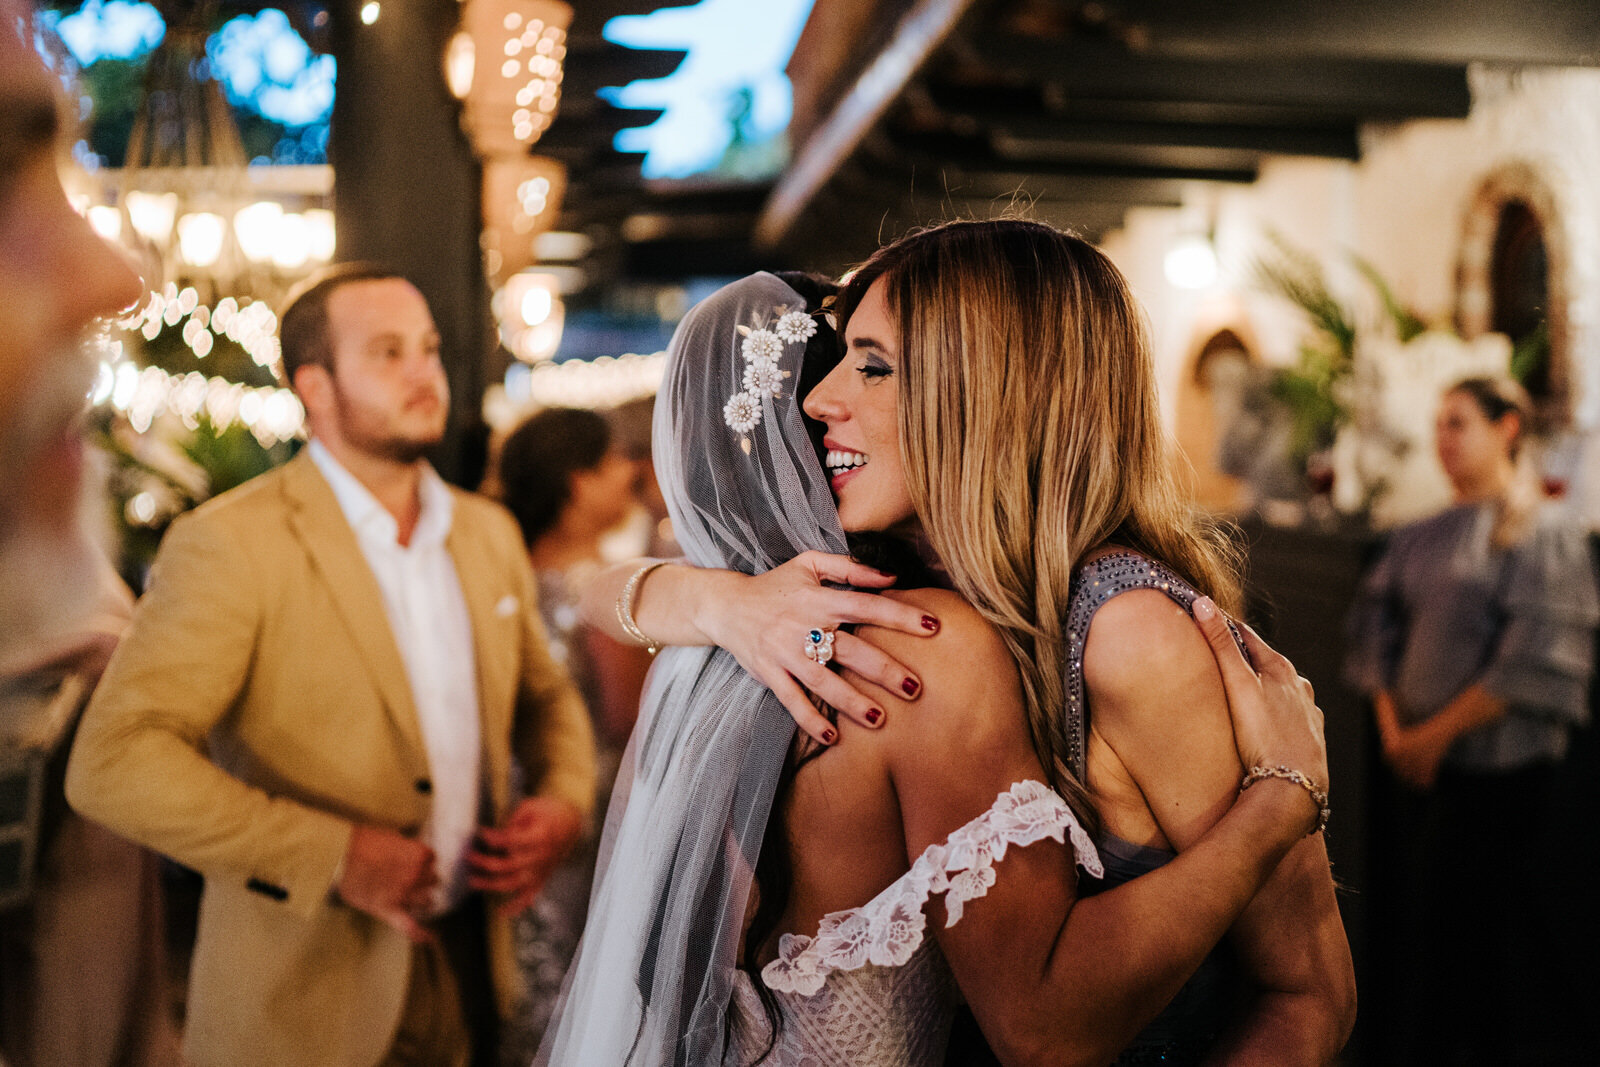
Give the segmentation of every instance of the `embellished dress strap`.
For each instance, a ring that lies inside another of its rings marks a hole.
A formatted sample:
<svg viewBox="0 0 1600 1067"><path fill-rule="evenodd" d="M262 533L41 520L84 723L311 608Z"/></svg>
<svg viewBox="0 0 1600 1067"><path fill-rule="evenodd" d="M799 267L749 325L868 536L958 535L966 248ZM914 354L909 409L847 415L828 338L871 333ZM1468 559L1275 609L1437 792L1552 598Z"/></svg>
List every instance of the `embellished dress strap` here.
<svg viewBox="0 0 1600 1067"><path fill-rule="evenodd" d="M778 957L762 969L762 980L774 991L811 997L821 990L831 972L856 970L865 966L898 967L907 963L923 942L926 924L923 908L933 894L943 894L949 928L961 920L965 903L984 896L996 880L994 866L1011 846L1023 847L1048 838L1064 844L1069 836L1077 864L1097 879L1105 873L1094 843L1065 802L1048 785L1025 779L1001 794L987 811L958 829L942 843L929 846L903 875L864 906L825 915L815 938L785 933L780 939Z"/></svg>
<svg viewBox="0 0 1600 1067"><path fill-rule="evenodd" d="M1086 779L1087 694L1083 671L1084 650L1093 616L1107 601L1124 592L1136 589L1153 589L1163 592L1189 612L1200 593L1166 565L1130 550L1112 550L1086 563L1075 574L1070 588L1067 620L1068 660L1066 683L1067 713L1065 717L1074 774L1082 781ZM1236 627L1230 622L1236 639L1244 647Z"/></svg>

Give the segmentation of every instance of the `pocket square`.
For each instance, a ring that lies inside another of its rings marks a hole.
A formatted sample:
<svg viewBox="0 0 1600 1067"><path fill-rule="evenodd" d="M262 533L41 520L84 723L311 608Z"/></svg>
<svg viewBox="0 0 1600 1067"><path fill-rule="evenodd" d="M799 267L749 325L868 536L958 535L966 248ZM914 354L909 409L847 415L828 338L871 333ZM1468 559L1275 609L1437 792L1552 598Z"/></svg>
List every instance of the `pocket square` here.
<svg viewBox="0 0 1600 1067"><path fill-rule="evenodd" d="M518 613L521 604L516 596L508 594L498 601L495 608L496 614L502 617L509 617Z"/></svg>

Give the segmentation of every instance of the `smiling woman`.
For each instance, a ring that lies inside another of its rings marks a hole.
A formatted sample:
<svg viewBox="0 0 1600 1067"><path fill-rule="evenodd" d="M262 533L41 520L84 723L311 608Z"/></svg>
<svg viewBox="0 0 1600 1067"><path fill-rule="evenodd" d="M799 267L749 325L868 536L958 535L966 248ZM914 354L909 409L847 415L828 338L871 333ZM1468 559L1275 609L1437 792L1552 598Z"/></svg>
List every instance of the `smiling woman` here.
<svg viewBox="0 0 1600 1067"><path fill-rule="evenodd" d="M846 333L847 357L810 395L805 402L806 414L829 425L824 442L830 484L838 501L840 519L846 531L869 530L893 531L915 521L915 508L907 491L898 441L896 376L901 360L882 284L871 286L852 316Z"/></svg>

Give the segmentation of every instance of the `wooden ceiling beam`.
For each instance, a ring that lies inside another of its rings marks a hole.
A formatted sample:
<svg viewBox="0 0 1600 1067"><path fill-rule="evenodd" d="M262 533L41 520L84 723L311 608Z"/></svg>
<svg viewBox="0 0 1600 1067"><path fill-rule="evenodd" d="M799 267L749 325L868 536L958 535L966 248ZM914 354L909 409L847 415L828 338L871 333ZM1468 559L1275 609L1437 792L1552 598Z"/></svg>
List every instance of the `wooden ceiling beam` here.
<svg viewBox="0 0 1600 1067"><path fill-rule="evenodd" d="M956 129L968 124L986 129L995 142L1046 146L1042 154L1052 157L1103 156L1128 147L1161 151L1168 149L1215 149L1249 153L1319 156L1352 160L1360 158L1358 131L1353 125L1311 126L1275 126L1199 123L1105 121L1061 119L1045 114L982 113L967 111L947 114Z"/></svg>
<svg viewBox="0 0 1600 1067"><path fill-rule="evenodd" d="M1285 3L1280 0L1229 0L1225 3L1173 3L1169 0L1115 0L1103 5L1108 24L1147 43L1150 51L1218 58L1308 56L1351 57L1464 64L1476 60L1532 64L1600 65L1600 5L1591 0L1539 0L1535 3L1508 3L1503 0L1320 0L1316 3Z"/></svg>
<svg viewBox="0 0 1600 1067"><path fill-rule="evenodd" d="M1260 171L1256 154L1222 149L1187 149L1169 148L1146 152L1135 146L1093 157L1050 151L1048 145L979 136L967 137L889 131L888 141L900 152L935 158L968 171L1022 172L1046 177L1144 179L1246 183L1255 181Z"/></svg>
<svg viewBox="0 0 1600 1067"><path fill-rule="evenodd" d="M1136 53L1111 42L1074 39L1060 40L999 34L983 34L964 40L963 52L977 58L999 83L1025 81L1041 83L1048 97L1068 108L1074 101L1137 104L1207 104L1328 116L1377 119L1466 116L1471 102L1465 65L1359 59L1293 57L1282 51L1236 60ZM959 85L934 77L941 96L961 92Z"/></svg>
<svg viewBox="0 0 1600 1067"><path fill-rule="evenodd" d="M593 96L602 88L622 86L636 80L663 78L673 73L689 54L682 50L636 50L606 43L600 46L584 49L569 48L563 67L562 97Z"/></svg>
<svg viewBox="0 0 1600 1067"><path fill-rule="evenodd" d="M753 240L759 248L772 249L786 236L813 199L874 126L922 66L954 30L974 0L917 0L896 26L883 47L840 96L828 116L806 140L774 188L756 226Z"/></svg>
<svg viewBox="0 0 1600 1067"><path fill-rule="evenodd" d="M1090 203L1136 203L1154 206L1179 206L1201 183L1191 180L1075 174L1047 175L1031 171L964 167L930 157L905 157L893 165L882 165L875 159L858 158L842 169L831 187L845 194L870 198L881 203L902 196L990 201L1017 199L1021 201L1050 200Z"/></svg>

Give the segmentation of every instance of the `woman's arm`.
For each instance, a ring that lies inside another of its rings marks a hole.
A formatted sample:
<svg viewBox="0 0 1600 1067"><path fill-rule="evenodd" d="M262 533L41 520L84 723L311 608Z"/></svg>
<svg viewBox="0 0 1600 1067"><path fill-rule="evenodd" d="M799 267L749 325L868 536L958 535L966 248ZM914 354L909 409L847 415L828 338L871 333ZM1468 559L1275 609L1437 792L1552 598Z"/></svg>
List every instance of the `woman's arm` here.
<svg viewBox="0 0 1600 1067"><path fill-rule="evenodd" d="M1315 821L1315 806L1301 786L1269 778L1246 792L1192 847L1158 870L1093 897L1078 899L1072 851L1049 840L1007 851L985 896L968 903L959 924L945 929L941 907L930 908L930 923L986 1035L1004 1063L1102 1063L1112 1058L1166 1005ZM1026 738L1019 689L1005 649L994 632L968 616L956 616L923 655L908 640L886 632L872 635L891 651L918 662L928 681L930 706L918 715L916 743L895 746L890 765L904 823L908 854L914 856L993 803L998 788L1042 773ZM1259 676L1243 661L1215 614L1205 622L1223 665L1236 720L1239 753L1246 762L1299 767L1318 781L1327 781L1320 712L1293 667L1252 636Z"/></svg>
<svg viewBox="0 0 1600 1067"><path fill-rule="evenodd" d="M1505 715L1509 706L1507 702L1493 695L1483 685L1474 683L1458 694L1437 714L1414 726L1399 725L1397 719L1391 733L1380 732L1385 758L1399 778L1420 790L1432 789L1445 755L1456 740L1465 734L1496 721Z"/></svg>
<svg viewBox="0 0 1600 1067"><path fill-rule="evenodd" d="M837 739L836 730L811 702L808 691L861 725L873 728L884 722L884 706L830 670L807 659L803 651L807 632L814 627L832 629L845 624L865 623L908 635L929 636L938 631L939 619L920 609L869 593L826 587L824 582L870 589L888 588L894 579L842 556L809 551L762 575L698 568L679 561L668 561L650 571L635 587L631 607L637 628L660 645L717 645L729 651L750 674L775 692L803 731L825 745ZM917 698L922 681L894 657L846 632L835 634L834 663L908 700ZM652 560L635 560L603 569L587 587L581 605L585 621L620 642L637 645L621 626L618 603L631 577Z"/></svg>
<svg viewBox="0 0 1600 1067"><path fill-rule="evenodd" d="M1118 813L1135 841L1184 851L1192 847L1231 806L1244 770L1236 753L1227 702L1215 659L1187 613L1162 592L1133 590L1107 603L1094 618L1085 653L1085 675L1094 711L1089 783L1100 794L1096 771L1108 765L1124 770L1138 788L1123 805L1101 804L1102 813ZM1256 994L1212 1057L1216 1063L1321 1064L1330 1062L1347 1041L1356 1013L1354 972L1323 842L1318 836L1300 840L1242 913L1229 934Z"/></svg>

